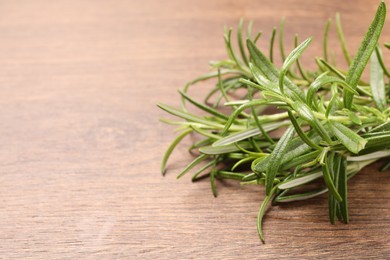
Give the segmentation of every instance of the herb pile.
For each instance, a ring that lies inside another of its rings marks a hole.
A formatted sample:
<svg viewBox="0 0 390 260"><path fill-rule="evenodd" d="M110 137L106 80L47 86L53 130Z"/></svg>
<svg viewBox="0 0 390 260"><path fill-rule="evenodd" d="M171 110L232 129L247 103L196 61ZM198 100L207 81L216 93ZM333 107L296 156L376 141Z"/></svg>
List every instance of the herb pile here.
<svg viewBox="0 0 390 260"><path fill-rule="evenodd" d="M311 42L312 37L299 44L295 36L295 49L286 56L283 41L283 20L278 31L273 29L269 50L265 54L255 46L262 33L252 36L252 21L248 26L246 34L246 50L243 38L243 19L239 23L237 32L238 50L232 47L232 29L226 29L224 35L228 59L211 63L212 71L188 83L180 92L182 104L180 109L158 103L159 108L185 121L161 120L166 123L178 126L179 134L166 151L162 164L162 172L165 173L168 158L179 142L188 134L197 133L200 138L188 149L198 156L179 174L178 178L195 168L192 181L209 176L213 195L217 195L215 179L234 179L243 184L265 185L265 197L259 209L257 226L260 238L263 242L262 221L267 205L307 199L323 194L328 193L330 223L334 223L336 218L348 224L347 181L364 167L383 158L382 172L390 168L390 108L388 104L390 97L390 72L385 66L381 48L378 42L385 21L386 11L385 3L381 2L374 18L354 58L350 55L346 46L339 16L336 16L336 26L344 56L349 66L347 72L340 69L329 59L327 43L330 19L326 24L323 42L323 58L316 58L317 71L308 71L303 68L299 58ZM211 79L217 80L215 86L206 96L202 103L188 95L188 89L194 84ZM274 47L277 32L283 65L278 69L274 64ZM203 116L195 115L186 107L190 104L208 113ZM369 82L362 80L361 75L369 66ZM265 113L273 108L274 114ZM384 44L385 48L390 48L390 44Z"/></svg>

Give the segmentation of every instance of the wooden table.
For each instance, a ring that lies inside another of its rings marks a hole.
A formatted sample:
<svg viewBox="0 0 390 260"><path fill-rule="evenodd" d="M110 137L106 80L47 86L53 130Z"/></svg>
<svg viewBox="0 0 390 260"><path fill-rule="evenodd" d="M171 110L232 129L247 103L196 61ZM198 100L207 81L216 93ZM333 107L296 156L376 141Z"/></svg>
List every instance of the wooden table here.
<svg viewBox="0 0 390 260"><path fill-rule="evenodd" d="M344 29L349 47L355 52L375 12L378 1L312 1L308 0L226 1L153 1L149 0L111 1L42 0L30 1L0 1L0 254L0 258L41 259L136 259L228 259L353 258L388 257L390 253L390 174L377 172L378 164L365 169L350 182L350 225L328 223L326 196L304 202L274 207L269 211L264 223L265 245L260 243L256 229L256 214L264 195L263 187L241 187L236 183L218 183L219 197L213 199L208 180L192 184L188 176L177 182L176 175L191 158L184 145L178 148L169 162L167 175L164 179L159 171L162 154L174 136L172 128L157 121L166 114L154 105L158 102L179 106L177 90L188 80L209 70L207 61L226 57L222 40L223 25L236 26L240 17L256 20L255 28L265 31L259 47L267 49L270 32L282 16L287 17L286 34L287 47L291 50L293 33L297 31L302 39L314 34L315 41L302 59L308 68L314 66L312 56L321 54L321 42L325 20L339 11L343 13ZM330 43L340 58L340 47L335 39ZM384 41L390 41L390 27L386 25Z"/></svg>

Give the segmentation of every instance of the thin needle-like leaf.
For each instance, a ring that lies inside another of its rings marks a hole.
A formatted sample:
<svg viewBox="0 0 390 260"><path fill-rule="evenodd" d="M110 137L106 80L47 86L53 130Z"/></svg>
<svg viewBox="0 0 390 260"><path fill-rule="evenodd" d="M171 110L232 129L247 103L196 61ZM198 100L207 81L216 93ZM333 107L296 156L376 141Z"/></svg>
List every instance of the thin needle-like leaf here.
<svg viewBox="0 0 390 260"><path fill-rule="evenodd" d="M294 129L293 127L289 127L278 142L269 157L269 166L267 170L266 171L266 194L269 196L271 192L273 185L275 177L278 171L281 164L282 159L286 151L287 146L289 142L292 138L294 133Z"/></svg>
<svg viewBox="0 0 390 260"><path fill-rule="evenodd" d="M312 39L312 36L304 41L297 47L291 52L285 60L283 64L282 69L279 76L279 87L281 92L283 93L284 85L284 80L285 74L291 65L301 56L304 51L309 45Z"/></svg>
<svg viewBox="0 0 390 260"><path fill-rule="evenodd" d="M256 128L251 128L232 134L225 137L213 143L214 147L227 145L247 139L251 137L258 136L262 134L261 130L259 128L255 127ZM289 121L283 121L279 122L275 122L269 123L263 125L263 128L265 132L270 132L274 130L279 129L280 127L289 125Z"/></svg>
<svg viewBox="0 0 390 260"><path fill-rule="evenodd" d="M286 55L285 56L284 43L284 28L285 18L282 18L280 22L279 31L279 44L280 54L283 62L284 62Z"/></svg>
<svg viewBox="0 0 390 260"><path fill-rule="evenodd" d="M340 123L329 120L329 124L330 128L333 133L342 144L351 152L356 154L365 147L365 146L367 142L368 141L361 137L353 131L348 128L342 124Z"/></svg>
<svg viewBox="0 0 390 260"><path fill-rule="evenodd" d="M325 26L323 41L323 50L324 60L327 61L328 61L328 34L331 22L331 21L330 17L327 21L326 25Z"/></svg>
<svg viewBox="0 0 390 260"><path fill-rule="evenodd" d="M279 185L279 189L281 189L283 190L292 188L297 187L310 182L321 177L322 176L322 172L320 171L315 171L299 177L291 179L287 181L283 182Z"/></svg>
<svg viewBox="0 0 390 260"><path fill-rule="evenodd" d="M345 223L349 222L348 208L347 191L347 176L346 163L345 158L340 156L340 163L338 175L338 190L342 200L340 203L340 211Z"/></svg>
<svg viewBox="0 0 390 260"><path fill-rule="evenodd" d="M243 42L242 29L243 24L244 20L241 18L239 22L237 33L237 38L240 51L241 55L242 58L245 64L248 65L247 55L246 55Z"/></svg>
<svg viewBox="0 0 390 260"><path fill-rule="evenodd" d="M329 167L333 167L327 163L325 163L322 167L324 180L329 190L329 191L334 197L337 201L341 202L342 200L342 198L338 192L335 186L331 177Z"/></svg>
<svg viewBox="0 0 390 260"><path fill-rule="evenodd" d="M370 82L372 94L376 105L379 110L384 111L387 107L387 100L385 91L384 74L382 67L380 65L379 60L380 52L373 52L371 56L370 71Z"/></svg>
<svg viewBox="0 0 390 260"><path fill-rule="evenodd" d="M258 118L258 115L257 115L254 107L252 105L251 110L253 117L255 120L256 125L261 132L264 137L272 144L274 143L274 141L268 134L264 129ZM252 101L252 94L253 90L251 89L249 89L248 92L249 100Z"/></svg>
<svg viewBox="0 0 390 260"><path fill-rule="evenodd" d="M300 117L311 125L318 133L321 137L323 137L326 142L331 143L331 139L328 133L324 128L322 125L314 115L311 109L304 103L297 101L296 102L292 104L293 109L297 112Z"/></svg>
<svg viewBox="0 0 390 260"><path fill-rule="evenodd" d="M288 111L289 117L290 119L295 129L295 130L300 137L304 142L310 146L315 149L321 149L318 145L312 142L308 136L304 133L302 128L301 128L299 124L295 118L295 117L290 110Z"/></svg>
<svg viewBox="0 0 390 260"><path fill-rule="evenodd" d="M359 80L370 57L376 46L379 38L385 21L386 13L386 5L382 1L377 10L375 17L370 26L366 34L350 67L346 76L346 81L352 88L356 88ZM344 104L346 108L350 109L352 105L353 93L348 91L344 91Z"/></svg>
<svg viewBox="0 0 390 260"><path fill-rule="evenodd" d="M216 196L217 198L217 191L215 183L215 177L218 171L217 166L218 161L219 157L218 155L217 158L216 158L213 166L210 173L210 181L212 192L215 198Z"/></svg>
<svg viewBox="0 0 390 260"><path fill-rule="evenodd" d="M303 79L309 82L310 81L309 77L306 72L305 70L304 70L299 58L296 61L298 69ZM298 34L295 34L294 42L295 46L296 49L298 46Z"/></svg>
<svg viewBox="0 0 390 260"><path fill-rule="evenodd" d="M262 222L264 214L266 210L267 206L269 202L272 198L277 189L277 186L275 186L264 199L260 207L257 218L257 227L258 233L260 238L263 243L265 242L263 233L262 228Z"/></svg>
<svg viewBox="0 0 390 260"><path fill-rule="evenodd" d="M237 146L233 144L229 144L229 145L220 146L214 147L216 146L204 146L200 148L199 149L200 152L206 154L212 155L225 154L238 151L240 150ZM245 143L240 143L240 146L244 148L244 149L248 149L251 148L251 144L247 142Z"/></svg>
<svg viewBox="0 0 390 260"><path fill-rule="evenodd" d="M247 45L254 65L260 69L265 77L269 80L274 82L279 80L279 73L275 66L268 59L255 45L254 43L247 39ZM285 84L287 89L286 94L295 99L304 101L304 95L301 89L298 88L294 83L287 79L285 79Z"/></svg>
<svg viewBox="0 0 390 260"><path fill-rule="evenodd" d="M161 171L163 175L165 175L166 169L166 164L171 154L174 149L183 138L194 130L191 129L188 129L182 133L178 136L174 140L168 148L164 154L161 166Z"/></svg>
<svg viewBox="0 0 390 260"><path fill-rule="evenodd" d="M241 181L242 180L244 176L246 176L245 174L233 172L226 171L220 170L219 172L218 170L217 177L221 177L227 179L232 179Z"/></svg>
<svg viewBox="0 0 390 260"><path fill-rule="evenodd" d="M218 160L214 159L212 160L206 164L197 171L195 173L192 177L192 182L194 182L198 180L199 178L203 178L202 177L198 177L199 175L207 169L213 166L217 161Z"/></svg>
<svg viewBox="0 0 390 260"><path fill-rule="evenodd" d="M336 15L336 26L339 39L341 43L343 53L346 60L348 64L349 66L351 62L351 58L349 53L348 50L345 39L341 23L340 15L338 12Z"/></svg>
<svg viewBox="0 0 390 260"><path fill-rule="evenodd" d="M319 196L327 192L329 190L326 188L322 188L324 189L320 189L308 192L298 194L288 195L279 196L275 198L275 202L279 202L283 203L287 202L300 201L309 199L315 197Z"/></svg>
<svg viewBox="0 0 390 260"><path fill-rule="evenodd" d="M224 126L220 124L209 121L202 118L188 113L172 107L166 105L160 104L157 105L157 106L169 113L173 115L177 116L190 121L195 122L213 127L222 129Z"/></svg>
<svg viewBox="0 0 390 260"><path fill-rule="evenodd" d="M211 114L226 120L228 119L228 115L227 117L226 115L221 113L214 109L206 105L196 101L189 96L185 93L183 91L179 90L179 92L182 96L183 97L187 100L192 104L201 109Z"/></svg>
<svg viewBox="0 0 390 260"><path fill-rule="evenodd" d="M273 55L274 43L276 32L276 27L274 27L272 31L271 37L270 40L270 49L269 53L270 61L273 62Z"/></svg>
<svg viewBox="0 0 390 260"><path fill-rule="evenodd" d="M384 74L388 77L390 77L390 73L387 68L385 64L383 59L383 55L380 47L379 46L378 44L375 49L375 52L378 59L378 61L383 70Z"/></svg>
<svg viewBox="0 0 390 260"><path fill-rule="evenodd" d="M202 154L200 155L184 168L182 172L177 176L177 179L181 178L183 176L190 170L201 162L207 158L208 158L208 155L204 154Z"/></svg>

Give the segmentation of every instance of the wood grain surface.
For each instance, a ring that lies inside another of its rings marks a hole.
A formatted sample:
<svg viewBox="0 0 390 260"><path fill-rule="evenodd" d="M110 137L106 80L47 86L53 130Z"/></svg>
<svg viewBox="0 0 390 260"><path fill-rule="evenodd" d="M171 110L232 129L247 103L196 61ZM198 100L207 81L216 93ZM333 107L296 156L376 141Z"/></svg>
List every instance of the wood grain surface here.
<svg viewBox="0 0 390 260"><path fill-rule="evenodd" d="M160 102L175 106L179 104L177 90L187 81L207 71L208 61L226 57L222 38L223 26L236 26L240 17L256 20L255 28L265 33L259 47L267 48L271 30L284 15L287 19L286 30L287 47L291 50L294 32L299 33L301 39L313 35L315 40L302 59L307 67L314 66L312 56L321 55L321 41L325 21L339 10L343 15L344 29L350 49L355 52L374 14L379 1L241 0L216 1L146 0L111 1L107 0L84 1L68 0L1 0L0 8L0 259L259 259L388 258L390 254L390 175L376 171L380 164L366 168L350 182L350 225L328 223L326 195L308 201L273 207L264 220L265 245L260 243L256 229L256 215L264 194L263 187L241 187L235 182L218 182L219 198L213 198L208 180L192 184L188 175L178 182L175 177L191 158L184 144L177 149L168 164L168 175L163 178L159 171L161 156L174 136L172 128L159 122L158 118L167 116L154 105ZM340 48L336 40L331 40L336 56L340 57ZM386 25L383 40L390 41L390 27ZM198 85L197 94L202 95L202 85Z"/></svg>

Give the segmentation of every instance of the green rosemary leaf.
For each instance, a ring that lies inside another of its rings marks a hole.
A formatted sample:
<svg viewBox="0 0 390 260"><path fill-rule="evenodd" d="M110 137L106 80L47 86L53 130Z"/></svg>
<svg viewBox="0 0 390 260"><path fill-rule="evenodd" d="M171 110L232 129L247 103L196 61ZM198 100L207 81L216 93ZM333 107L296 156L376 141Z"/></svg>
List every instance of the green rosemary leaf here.
<svg viewBox="0 0 390 260"><path fill-rule="evenodd" d="M304 175L290 179L281 183L279 186L279 189L283 190L292 188L297 187L310 182L319 178L322 176L322 172L320 171L313 171L315 172L310 172Z"/></svg>
<svg viewBox="0 0 390 260"><path fill-rule="evenodd" d="M378 61L380 65L383 70L384 74L388 77L390 77L390 73L386 67L384 62L383 59L383 55L380 47L379 44L378 44L375 49L375 52L378 59Z"/></svg>
<svg viewBox="0 0 390 260"><path fill-rule="evenodd" d="M209 132L204 130L199 127L195 126L195 124L191 124L190 127L192 129L196 132L206 137L208 137L214 140L218 140L222 138L221 136L213 134L214 133Z"/></svg>
<svg viewBox="0 0 390 260"><path fill-rule="evenodd" d="M259 120L254 107L252 105L251 110L253 117L255 120L256 125L261 132L261 133L272 145L274 142L274 141L268 134L263 127ZM248 96L250 101L252 101L253 90L250 87L248 90Z"/></svg>
<svg viewBox="0 0 390 260"><path fill-rule="evenodd" d="M208 138L204 138L206 139L203 139L194 143L194 144L189 147L188 151L191 153L192 153L194 149L197 149L203 146L206 146L212 144L213 140L214 139Z"/></svg>
<svg viewBox="0 0 390 260"><path fill-rule="evenodd" d="M251 100L246 99L244 100L235 100L227 102L226 102L222 105L227 106L233 106L242 105L247 103Z"/></svg>
<svg viewBox="0 0 390 260"><path fill-rule="evenodd" d="M216 147L211 145L207 146L200 147L199 150L200 152L205 154L212 155L225 154L238 151L240 150L237 146L233 144L228 144L230 145L218 146ZM251 144L248 142L243 142L239 145L245 149L247 149L251 148Z"/></svg>
<svg viewBox="0 0 390 260"><path fill-rule="evenodd" d="M255 44L261 36L262 34L262 32L258 32L255 37L253 41Z"/></svg>
<svg viewBox="0 0 390 260"><path fill-rule="evenodd" d="M302 140L299 136L294 138L289 142L287 150L288 150L283 158L282 163L284 163L288 162L293 159L296 158L301 155L310 152L312 149L311 145L310 147L304 140ZM307 138L313 143L319 143L322 139L322 138L311 131L309 131L307 135Z"/></svg>
<svg viewBox="0 0 390 260"><path fill-rule="evenodd" d="M244 20L241 18L239 22L237 33L237 38L240 51L241 55L242 58L245 64L248 65L247 55L246 54L244 48L242 32L242 28Z"/></svg>
<svg viewBox="0 0 390 260"><path fill-rule="evenodd" d="M157 105L157 106L169 113L178 117L194 122L202 124L220 129L223 129L224 127L223 125L212 122L213 121L206 120L202 118L188 113L172 107L166 105L160 104Z"/></svg>
<svg viewBox="0 0 390 260"><path fill-rule="evenodd" d="M390 130L386 130L385 132L384 130L382 131L370 132L362 134L362 137L365 138L369 138L376 137L385 138L390 134Z"/></svg>
<svg viewBox="0 0 390 260"><path fill-rule="evenodd" d="M372 132L379 132L390 131L390 120L388 120L388 121L384 123L379 125L371 130L369 131Z"/></svg>
<svg viewBox="0 0 390 260"><path fill-rule="evenodd" d="M213 166L217 161L217 159L213 159L198 170L195 173L192 177L192 182L194 182L198 180L199 180L200 176L199 178L198 176L207 169Z"/></svg>
<svg viewBox="0 0 390 260"><path fill-rule="evenodd" d="M289 142L292 138L294 133L294 129L293 127L289 127L285 132L281 138L276 145L273 151L269 156L269 165L267 170L266 171L266 195L270 195L274 182L275 177L279 169L283 157L286 152L286 149Z"/></svg>
<svg viewBox="0 0 390 260"><path fill-rule="evenodd" d="M386 5L382 1L377 10L375 17L368 30L366 34L350 67L346 76L346 81L352 88L356 88L359 80L370 57L376 46L382 30L385 21L386 13ZM344 104L346 108L350 109L352 105L353 93L344 90Z"/></svg>
<svg viewBox="0 0 390 260"><path fill-rule="evenodd" d="M197 83L201 81L204 81L209 79L214 78L218 76L218 71L213 71L208 73L207 73L195 79L188 83L190 85L196 84ZM242 75L243 73L242 71L234 69L221 69L221 75L231 74ZM185 90L184 91L185 93Z"/></svg>
<svg viewBox="0 0 390 260"><path fill-rule="evenodd" d="M390 146L390 133L389 131L387 132L383 132L379 135L366 137L365 139L367 142L366 146L365 144L365 149L360 152L359 154L365 154L373 152L384 149L388 149Z"/></svg>
<svg viewBox="0 0 390 260"><path fill-rule="evenodd" d="M289 54L285 60L282 67L282 71L286 71L302 54L312 41L312 36L304 41Z"/></svg>
<svg viewBox="0 0 390 260"><path fill-rule="evenodd" d="M208 106L196 101L190 97L185 93L183 91L179 90L179 92L182 96L183 97L190 102L190 103L203 110L206 112L207 112L220 118L227 120L228 118L229 117Z"/></svg>
<svg viewBox="0 0 390 260"><path fill-rule="evenodd" d="M321 59L317 57L315 59L316 64L318 68L318 73L322 73L327 71L327 69L323 63L324 62L326 61L323 61L322 63L322 59Z"/></svg>
<svg viewBox="0 0 390 260"><path fill-rule="evenodd" d="M223 86L221 76L220 69L218 69L218 86L220 90L222 95L221 94L221 98L223 96L225 98L226 102L229 102L230 100L227 95L226 90ZM216 102L216 104L219 104L219 102Z"/></svg>
<svg viewBox="0 0 390 260"><path fill-rule="evenodd" d="M336 26L339 39L341 43L343 53L346 60L349 66L351 62L351 58L349 53L348 50L345 39L344 34L342 28L340 17L340 15L338 12L336 15Z"/></svg>
<svg viewBox="0 0 390 260"><path fill-rule="evenodd" d="M225 137L213 143L214 147L227 145L230 144L244 140L254 136L258 136L262 134L261 130L259 128L255 127L256 128L251 128L232 134ZM289 125L289 121L282 121L280 122L274 122L263 124L263 128L265 132L270 132L274 130L278 129L283 126Z"/></svg>
<svg viewBox="0 0 390 260"><path fill-rule="evenodd" d="M279 31L279 44L280 54L283 62L284 62L286 55L285 56L284 43L284 28L285 18L282 18L280 22Z"/></svg>
<svg viewBox="0 0 390 260"><path fill-rule="evenodd" d="M290 53L284 61L281 71L279 75L279 88L282 93L285 91L283 91L284 87L284 78L287 71L294 62L301 56L304 51L309 45L312 39L312 36L304 41Z"/></svg>
<svg viewBox="0 0 390 260"><path fill-rule="evenodd" d="M230 58L230 59L234 61L238 68L240 70L244 71L242 62L238 57L232 46L231 41L232 28L230 28L226 30L224 37L226 48L228 55Z"/></svg>
<svg viewBox="0 0 390 260"><path fill-rule="evenodd" d="M323 175L324 180L327 186L329 191L336 200L340 202L342 201L342 198L338 192L334 184L329 170L333 165L330 164L328 160L324 160L326 161L324 165L322 165L322 169Z"/></svg>
<svg viewBox="0 0 390 260"><path fill-rule="evenodd" d="M233 123L240 114L246 109L254 106L263 105L268 105L269 103L268 101L260 100L254 100L246 103L237 108L231 115L227 122L226 123L224 128L221 134L222 136L226 135L227 132L232 125Z"/></svg>
<svg viewBox="0 0 390 260"><path fill-rule="evenodd" d="M319 62L323 65L328 69L329 69L330 72L332 72L338 77L345 80L345 74L338 69L333 66L326 61L322 59L319 59Z"/></svg>
<svg viewBox="0 0 390 260"><path fill-rule="evenodd" d="M217 198L217 191L215 183L215 175L217 174L218 168L217 170L217 165L219 157L218 155L217 158L216 158L211 170L210 175L210 181L212 192L215 198L216 196Z"/></svg>
<svg viewBox="0 0 390 260"><path fill-rule="evenodd" d="M304 132L295 118L295 117L290 110L288 111L289 117L290 119L295 129L295 130L300 137L304 142L310 146L315 149L321 149L317 144L313 143L310 139Z"/></svg>
<svg viewBox="0 0 390 260"><path fill-rule="evenodd" d="M331 87L336 90L334 92L334 93L332 97L327 106L325 114L326 118L328 118L330 114L331 113L332 113L337 109L339 101L337 90L337 85L335 84Z"/></svg>
<svg viewBox="0 0 390 260"><path fill-rule="evenodd" d="M270 44L269 57L271 62L273 62L273 55L274 43L276 32L276 27L274 27L272 31L271 37L270 40Z"/></svg>
<svg viewBox="0 0 390 260"><path fill-rule="evenodd" d="M378 52L373 52L371 56L370 71L370 82L373 98L377 107L380 111L384 111L387 107L387 100L385 92L384 75L382 67L380 66L379 59L380 53Z"/></svg>
<svg viewBox="0 0 390 260"><path fill-rule="evenodd" d="M368 141L361 137L353 131L348 128L340 123L330 120L328 120L330 128L333 133L342 144L351 152L356 154L365 147L365 146L367 142Z"/></svg>
<svg viewBox="0 0 390 260"><path fill-rule="evenodd" d="M288 151L284 155L281 162L282 169L288 169L304 163L308 161L313 157L313 153L308 153L312 148L304 142L298 137L290 141L286 150ZM263 160L255 164L252 170L257 173L261 173L266 171L269 166L270 157L268 157ZM322 137L316 136L312 138L311 142L315 143L320 141ZM318 155L318 151L315 151L314 159Z"/></svg>
<svg viewBox="0 0 390 260"><path fill-rule="evenodd" d="M356 114L356 113L350 110L347 110L348 117L350 118L352 122L358 125L362 125L362 121L361 120Z"/></svg>
<svg viewBox="0 0 390 260"><path fill-rule="evenodd" d="M287 152L283 157L282 162L282 164L283 164L305 153L310 151L312 148L308 145L299 137L300 136L294 138L288 143ZM264 172L267 168L267 164L262 164L265 162L261 162L253 168L253 171L260 172L258 173ZM309 134L312 142L318 142L323 139L311 131ZM271 144L268 148L272 150L275 148L276 144ZM264 161L268 161L269 157L267 160Z"/></svg>
<svg viewBox="0 0 390 260"><path fill-rule="evenodd" d="M341 79L345 80L347 72L344 71L340 69L335 67L324 60L322 59L318 59L318 62L322 65L326 67L329 71L333 73L338 77ZM369 85L369 84L361 79L359 79L358 84L363 86ZM327 70L325 69L324 69L325 71ZM359 89L360 91L361 89L361 88ZM359 86L357 87L359 88Z"/></svg>
<svg viewBox="0 0 390 260"><path fill-rule="evenodd" d="M183 138L187 135L192 132L192 129L188 129L182 133L175 138L164 154L161 166L161 172L164 176L165 175L166 169L166 164L171 154L174 149Z"/></svg>
<svg viewBox="0 0 390 260"><path fill-rule="evenodd" d="M331 151L329 158L328 157L329 162L328 163L333 166L329 168L331 174L332 180L335 185L336 189L340 192L339 187L339 177L341 158L336 153L332 152ZM330 220L331 224L335 223L336 214L339 218L343 218L341 217L340 206L340 202L337 201L331 193L328 194L329 215Z"/></svg>
<svg viewBox="0 0 390 260"><path fill-rule="evenodd" d="M262 229L262 222L264 214L266 210L268 204L272 197L276 191L278 187L276 184L275 188L274 186L271 191L265 197L260 207L257 218L257 227L258 233L260 238L263 243L265 242Z"/></svg>
<svg viewBox="0 0 390 260"><path fill-rule="evenodd" d="M220 170L219 172L218 170L217 176L225 179L230 179L237 180L241 181L246 175L245 174L233 172Z"/></svg>
<svg viewBox="0 0 390 260"><path fill-rule="evenodd" d="M305 70L304 70L299 58L296 61L297 66L300 73L303 79L309 82L310 82L309 76L307 74ZM295 43L295 48L299 47L298 46L298 34L295 34L295 41L294 45Z"/></svg>
<svg viewBox="0 0 390 260"><path fill-rule="evenodd" d="M303 193L290 195L280 195L275 198L275 202L281 202L281 203L297 201L306 200L314 197L319 196L327 192L329 190L326 188L321 188L323 189L318 189L311 191Z"/></svg>
<svg viewBox="0 0 390 260"><path fill-rule="evenodd" d="M262 52L256 47L254 43L247 39L247 46L250 53L253 64L259 68L262 72L265 77L272 82L277 82L279 78L279 73L276 68L274 64L272 64ZM285 82L286 87L289 91L285 93L287 94L295 99L304 100L304 94L301 89L300 89L286 77Z"/></svg>
<svg viewBox="0 0 390 260"><path fill-rule="evenodd" d="M323 41L323 51L324 59L327 63L328 59L328 34L331 22L331 21L330 17L327 21L327 22L325 26Z"/></svg>
<svg viewBox="0 0 390 260"><path fill-rule="evenodd" d="M388 156L390 156L390 150L383 150L385 151L380 151L367 154L359 156L351 156L347 157L347 160L350 161L364 161L369 160L382 158Z"/></svg>
<svg viewBox="0 0 390 260"><path fill-rule="evenodd" d="M254 159L254 157L250 156L245 158L244 158L240 160L232 166L231 170L233 171L238 167L243 164L247 163L248 162L252 162ZM245 174L244 178L246 176Z"/></svg>
<svg viewBox="0 0 390 260"><path fill-rule="evenodd" d="M339 78L332 76L327 76L328 72L324 72L324 73L317 77L311 84L308 90L307 96L306 99L308 104L312 107L311 105L313 102L314 97L316 93L321 87L326 85L328 84L335 83L341 86L348 91L356 95L359 95L359 93L343 80Z"/></svg>
<svg viewBox="0 0 390 260"><path fill-rule="evenodd" d="M337 172L338 178L338 191L342 199L340 203L340 209L342 217L343 218L345 223L349 222L348 210L347 189L347 179L346 162L345 158L340 155L336 155L339 159L338 164L339 162L338 169L338 174Z"/></svg>
<svg viewBox="0 0 390 260"><path fill-rule="evenodd" d="M280 89L279 91L278 86L276 83L272 82L263 76L263 74L261 70L257 67L251 63L250 62L249 66L252 73L255 79L260 85L257 85L250 81L245 79L243 79L240 81L249 85L247 86L250 86L260 90L267 90L280 94Z"/></svg>
<svg viewBox="0 0 390 260"><path fill-rule="evenodd" d="M256 180L260 180L260 175L256 173L251 173L247 175L241 180L244 182L248 182ZM259 159L261 159L260 157Z"/></svg>
<svg viewBox="0 0 390 260"><path fill-rule="evenodd" d="M254 24L253 20L250 20L248 24L247 29L246 35L247 37L245 38L249 39L252 39L252 36L253 22Z"/></svg>
<svg viewBox="0 0 390 260"><path fill-rule="evenodd" d="M384 43L384 46L389 49L390 49L390 43Z"/></svg>
<svg viewBox="0 0 390 260"><path fill-rule="evenodd" d="M331 143L331 139L328 133L317 119L312 112L312 110L304 103L297 101L292 104L293 109L297 112L300 117L311 125L326 142Z"/></svg>
<svg viewBox="0 0 390 260"><path fill-rule="evenodd" d="M182 172L177 176L177 179L181 178L183 176L190 170L197 165L203 161L207 158L208 158L208 155L204 154L202 154L200 155L184 168Z"/></svg>
<svg viewBox="0 0 390 260"><path fill-rule="evenodd" d="M288 161L287 159L285 163L284 161L281 167L282 170L286 170L303 165L316 159L320 153L319 149L314 151L310 152L304 151L307 153L298 154L294 157L289 160ZM291 152L287 153L290 154Z"/></svg>

